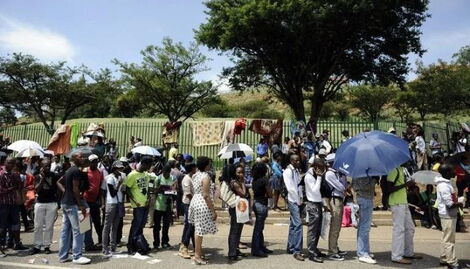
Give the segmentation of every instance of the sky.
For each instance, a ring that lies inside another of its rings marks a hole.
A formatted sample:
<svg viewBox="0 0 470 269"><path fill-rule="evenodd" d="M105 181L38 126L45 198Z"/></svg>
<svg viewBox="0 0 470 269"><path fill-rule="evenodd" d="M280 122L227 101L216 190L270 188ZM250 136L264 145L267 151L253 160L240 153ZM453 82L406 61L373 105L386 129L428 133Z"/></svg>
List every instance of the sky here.
<svg viewBox="0 0 470 269"><path fill-rule="evenodd" d="M194 40L194 30L205 21L204 6L203 1L194 0L24 0L0 0L0 57L15 52L20 52L33 55L44 62L59 61L66 61L71 65L85 65L94 70L102 68L118 69L111 61L116 58L121 61L139 63L141 60L140 51L148 45L159 45L164 37L170 37L187 45ZM431 0L429 11L431 15L423 25L422 45L427 51L421 59L425 64L430 64L440 59L450 61L453 54L461 47L470 44L470 0ZM197 79L219 82L218 77L223 67L231 64L228 57L202 47L201 51L213 60L207 64L210 70L199 75ZM409 61L413 66L418 57L410 54ZM226 85L222 85L221 91L229 90ZM411 72L407 78L412 79L416 76Z"/></svg>

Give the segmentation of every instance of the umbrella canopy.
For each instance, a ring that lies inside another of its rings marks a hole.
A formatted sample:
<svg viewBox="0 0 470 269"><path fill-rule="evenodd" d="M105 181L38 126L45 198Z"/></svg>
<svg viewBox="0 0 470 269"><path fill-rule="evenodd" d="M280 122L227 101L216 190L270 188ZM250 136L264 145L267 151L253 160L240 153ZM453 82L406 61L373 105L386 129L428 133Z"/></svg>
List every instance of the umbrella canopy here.
<svg viewBox="0 0 470 269"><path fill-rule="evenodd" d="M391 170L411 159L407 142L395 135L379 131L373 131L359 134L343 143L336 152L336 159L333 168L353 178L358 178L370 176L378 176L387 175Z"/></svg>
<svg viewBox="0 0 470 269"><path fill-rule="evenodd" d="M424 171L419 171L413 174L411 177L415 182L427 185L428 184L435 184L434 180L435 180L436 177L441 177L441 174L437 172L428 170L422 170Z"/></svg>
<svg viewBox="0 0 470 269"><path fill-rule="evenodd" d="M35 149L39 149L37 150L43 151L43 150L42 146L37 143L37 142L29 140L18 140L8 146L7 148L11 150L19 152L30 148Z"/></svg>
<svg viewBox="0 0 470 269"><path fill-rule="evenodd" d="M130 151L133 153L138 153L142 155L159 156L161 156L161 153L156 149L152 147L148 146L139 146L134 148Z"/></svg>
<svg viewBox="0 0 470 269"><path fill-rule="evenodd" d="M96 154L96 150L92 147L86 146L79 146L79 147L72 149L68 154L67 152L66 157L70 158L72 155L76 154L80 154L85 158L89 158L87 157L93 154Z"/></svg>
<svg viewBox="0 0 470 269"><path fill-rule="evenodd" d="M105 136L103 135L105 134L99 131L89 131L85 133L84 136L91 137L93 136L102 137L104 138Z"/></svg>
<svg viewBox="0 0 470 269"><path fill-rule="evenodd" d="M236 144L231 144L226 146L220 150L218 154L219 158L224 159L236 158L241 157L245 157L254 154L253 149L247 145L242 143L234 143Z"/></svg>
<svg viewBox="0 0 470 269"><path fill-rule="evenodd" d="M27 158L34 157L38 156L42 158L44 157L44 151L42 150L37 149L29 147L29 148L23 150L18 153L16 157L19 158Z"/></svg>
<svg viewBox="0 0 470 269"><path fill-rule="evenodd" d="M44 153L45 154L54 156L55 155L54 151L50 150L45 150Z"/></svg>

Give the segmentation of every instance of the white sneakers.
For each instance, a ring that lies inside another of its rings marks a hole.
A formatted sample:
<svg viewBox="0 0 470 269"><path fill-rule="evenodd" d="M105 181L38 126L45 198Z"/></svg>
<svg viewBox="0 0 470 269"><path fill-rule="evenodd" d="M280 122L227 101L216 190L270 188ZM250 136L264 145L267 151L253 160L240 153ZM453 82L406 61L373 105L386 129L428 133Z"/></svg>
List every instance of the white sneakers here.
<svg viewBox="0 0 470 269"><path fill-rule="evenodd" d="M73 263L78 264L85 265L83 264L88 264L92 261L90 259L82 256L83 257L78 258L80 259L75 259L74 258Z"/></svg>
<svg viewBox="0 0 470 269"><path fill-rule="evenodd" d="M376 260L368 256L362 256L364 257L360 257L357 259L361 262L369 264L375 264L377 263Z"/></svg>

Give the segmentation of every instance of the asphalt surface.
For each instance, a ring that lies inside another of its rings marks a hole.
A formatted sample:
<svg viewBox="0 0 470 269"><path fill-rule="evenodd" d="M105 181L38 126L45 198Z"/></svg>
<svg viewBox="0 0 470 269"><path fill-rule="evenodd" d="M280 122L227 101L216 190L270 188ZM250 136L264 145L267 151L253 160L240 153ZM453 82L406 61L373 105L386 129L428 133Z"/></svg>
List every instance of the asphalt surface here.
<svg viewBox="0 0 470 269"><path fill-rule="evenodd" d="M391 237L392 226L384 226L371 229L371 249L378 261L378 265L369 265L358 262L355 254L356 244L356 228L343 228L340 237L340 248L348 252L346 260L341 262L327 260L322 264L314 263L307 260L303 262L298 261L285 252L288 229L288 225L266 225L265 232L265 239L269 248L275 251L267 258L247 257L240 261L230 264L226 258L227 250L227 241L229 228L229 224L218 224L219 232L215 235L205 237L203 243L204 251L209 260L209 264L204 266L197 266L190 260L185 260L177 255L178 245L182 231L182 225L175 225L170 228L170 244L174 245L173 249L149 253L147 260L139 260L131 257L103 259L100 252L88 253L83 254L92 259L92 263L88 265L78 265L70 263L60 264L57 259L58 239L60 228L60 219L58 219L55 226L53 244L50 249L54 252L50 255L40 254L32 256L24 252L9 251L7 257L0 259L0 268L94 268L110 268L114 269L127 268L143 269L152 268L198 268L202 267L209 268L303 268L340 268L344 269L385 267L392 268L445 268L439 265L440 243L441 232L423 228L416 228L415 239L415 252L425 258L417 261L411 265L401 266L390 261ZM461 264L470 264L470 233L457 233L456 252ZM241 242L251 242L252 226L245 225ZM33 239L33 233L22 233L22 240L25 245L29 246ZM146 239L152 244L152 229L145 228ZM320 240L320 248L324 250L327 246L327 241ZM123 234L127 235L130 225L125 225ZM249 253L251 249L246 249L241 252ZM304 248L306 244L306 237L304 236ZM306 234L306 226L304 226L304 235ZM125 247L119 249L125 251Z"/></svg>

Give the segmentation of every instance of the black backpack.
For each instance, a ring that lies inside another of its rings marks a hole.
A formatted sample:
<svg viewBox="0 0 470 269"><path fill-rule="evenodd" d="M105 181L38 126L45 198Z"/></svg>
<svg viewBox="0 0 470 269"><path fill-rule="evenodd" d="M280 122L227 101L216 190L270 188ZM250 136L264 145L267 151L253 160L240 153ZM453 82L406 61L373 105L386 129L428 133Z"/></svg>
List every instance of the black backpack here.
<svg viewBox="0 0 470 269"><path fill-rule="evenodd" d="M284 181L284 179L285 178L281 177L280 182L280 194L282 198L287 199L288 193L288 191Z"/></svg>
<svg viewBox="0 0 470 269"><path fill-rule="evenodd" d="M322 198L331 198L333 190L326 180L326 176L325 178L326 173L325 173L322 175L322 179L320 187L320 191Z"/></svg>
<svg viewBox="0 0 470 269"><path fill-rule="evenodd" d="M134 240L135 249L139 254L143 255L147 255L150 251L150 247L146 239L143 234L139 234L141 235L137 235Z"/></svg>

